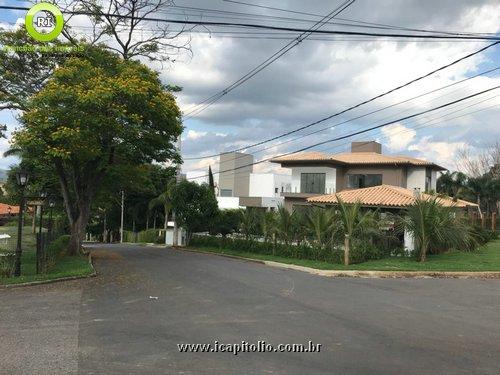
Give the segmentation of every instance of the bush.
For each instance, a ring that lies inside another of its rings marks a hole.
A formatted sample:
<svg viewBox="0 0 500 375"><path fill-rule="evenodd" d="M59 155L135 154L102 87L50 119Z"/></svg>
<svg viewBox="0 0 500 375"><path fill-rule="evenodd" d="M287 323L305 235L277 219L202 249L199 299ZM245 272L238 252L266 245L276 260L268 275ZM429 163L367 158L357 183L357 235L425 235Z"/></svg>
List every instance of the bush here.
<svg viewBox="0 0 500 375"><path fill-rule="evenodd" d="M472 229L473 234L476 239L480 245L483 245L490 241L495 240L498 236L498 234L494 231L487 229L483 228L480 226L474 226Z"/></svg>
<svg viewBox="0 0 500 375"><path fill-rule="evenodd" d="M136 243L134 242L143 243L158 243L157 239L164 236L159 236L159 229L150 229L134 233L131 231L124 231L124 241L129 242Z"/></svg>
<svg viewBox="0 0 500 375"><path fill-rule="evenodd" d="M65 256L68 246L70 239L70 235L62 235L53 241L47 246L46 251L46 259L47 263L46 264L47 272L54 268L55 264L56 264L57 260Z"/></svg>
<svg viewBox="0 0 500 375"><path fill-rule="evenodd" d="M343 263L343 258L344 254L343 249L339 247L334 249L322 248L317 247L304 243L300 245L286 245L282 243L277 243L275 247L272 242L262 242L254 240L248 240L237 238L232 238L212 236L194 235L191 241L191 245L198 247L207 247L216 248L223 250L246 252L257 254L272 255L288 258L304 259L337 263ZM351 250L353 263L358 263L373 259L379 259L390 255L390 250L379 250L376 246L366 242L355 242Z"/></svg>
<svg viewBox="0 0 500 375"><path fill-rule="evenodd" d="M221 234L222 236L226 236L229 234L237 232L239 230L241 222L241 217L240 210L234 209L229 210L225 210L219 211L210 229L210 234L216 235L217 234Z"/></svg>
<svg viewBox="0 0 500 375"><path fill-rule="evenodd" d="M15 262L15 253L0 252L0 277L7 277L7 278L12 276L14 272Z"/></svg>

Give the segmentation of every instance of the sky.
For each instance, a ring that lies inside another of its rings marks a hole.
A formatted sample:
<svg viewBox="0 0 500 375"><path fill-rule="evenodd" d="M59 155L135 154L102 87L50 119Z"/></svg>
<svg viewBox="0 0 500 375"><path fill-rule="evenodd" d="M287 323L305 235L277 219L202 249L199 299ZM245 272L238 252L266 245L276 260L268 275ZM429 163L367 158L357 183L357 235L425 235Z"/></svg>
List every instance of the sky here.
<svg viewBox="0 0 500 375"><path fill-rule="evenodd" d="M287 132L359 103L479 49L489 43L482 41L397 41L384 38L348 38L340 36L335 40L305 40L271 65L200 113L184 120L185 129L182 138L182 154L184 158L200 157L238 148ZM500 92L497 90L411 120L400 122L365 134L313 148L326 153L348 152L350 141L376 140L383 144L383 153L408 155L428 159L454 171L458 151L465 147L477 153L500 139L498 120L500 113ZM328 121L280 140L247 150L257 161L396 119L449 102L500 84L499 70L341 125L331 126L464 79L498 66L500 62L500 46L496 46L408 87ZM180 109L187 113L203 100L228 86L284 46L288 40L248 39L193 33L191 37L191 52L178 55L175 62L163 66L147 62L151 67L159 71L164 82L181 86L183 91L176 94ZM434 30L491 33L500 32L500 2L493 0L357 0L338 17L355 20ZM217 0L176 0L176 5L276 16L306 18L306 16L259 8ZM292 10L326 15L339 5L341 1L247 0L252 3ZM209 164L215 172L219 169L217 156L199 160L186 160L182 169L190 178L205 175ZM15 113L0 113L0 122L8 124L9 132L17 126ZM24 14L1 11L0 22L10 25ZM256 172L276 171L289 174L274 164L263 163L253 167ZM0 168L7 168L16 159L2 158ZM0 141L0 152L10 147L6 138ZM18 1L0 0L4 4L20 4ZM310 131L326 128L314 135L306 136Z"/></svg>

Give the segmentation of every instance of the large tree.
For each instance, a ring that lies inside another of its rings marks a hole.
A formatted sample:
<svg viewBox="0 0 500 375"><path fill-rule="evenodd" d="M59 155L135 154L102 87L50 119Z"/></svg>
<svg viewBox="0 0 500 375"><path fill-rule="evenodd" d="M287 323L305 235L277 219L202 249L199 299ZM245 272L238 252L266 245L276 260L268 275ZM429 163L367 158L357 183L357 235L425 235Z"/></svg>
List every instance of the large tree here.
<svg viewBox="0 0 500 375"><path fill-rule="evenodd" d="M24 126L14 136L15 146L21 149L23 154L36 159L41 163L51 166L58 177L71 230L69 254L77 254L90 216L91 203L104 179L117 164L135 166L153 161L162 162L179 159L173 142L182 133L181 116L173 95L159 80L158 74L138 62L124 59L103 49L88 46L84 55L69 58L57 69L44 87L30 99L26 110L21 119Z"/></svg>

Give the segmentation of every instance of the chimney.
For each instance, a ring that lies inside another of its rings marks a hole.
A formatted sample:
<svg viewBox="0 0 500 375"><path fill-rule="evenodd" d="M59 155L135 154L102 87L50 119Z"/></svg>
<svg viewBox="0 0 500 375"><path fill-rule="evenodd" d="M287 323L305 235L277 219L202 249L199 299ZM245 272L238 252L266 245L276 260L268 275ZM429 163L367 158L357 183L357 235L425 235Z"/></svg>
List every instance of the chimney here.
<svg viewBox="0 0 500 375"><path fill-rule="evenodd" d="M364 141L360 142L352 142L351 145L351 151L352 153L361 152L371 152L381 154L382 152L382 146L380 143L373 141Z"/></svg>
<svg viewBox="0 0 500 375"><path fill-rule="evenodd" d="M420 188L414 188L413 193L415 199L420 199Z"/></svg>

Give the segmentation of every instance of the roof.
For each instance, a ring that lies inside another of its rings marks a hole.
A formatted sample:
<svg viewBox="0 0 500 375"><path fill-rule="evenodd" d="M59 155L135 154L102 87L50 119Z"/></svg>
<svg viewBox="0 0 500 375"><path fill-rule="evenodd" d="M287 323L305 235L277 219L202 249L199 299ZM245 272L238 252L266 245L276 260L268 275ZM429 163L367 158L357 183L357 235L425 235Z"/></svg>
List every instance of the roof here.
<svg viewBox="0 0 500 375"><path fill-rule="evenodd" d="M349 190L344 190L335 194L323 195L309 198L306 200L310 203L337 204L338 202L337 196L345 203L352 204L359 202L365 206L376 206L400 208L413 205L416 201L413 190L395 186L387 185L381 185L373 187ZM421 193L421 198L426 199L431 199L437 197L437 202L444 206L464 208L469 206L473 206L477 207L477 204L459 199L455 201L450 197L439 195L439 196Z"/></svg>
<svg viewBox="0 0 500 375"><path fill-rule="evenodd" d="M13 214L18 214L19 212L19 206L4 204L5 203L0 203L0 215L5 215L9 214L9 206L10 208L10 213Z"/></svg>
<svg viewBox="0 0 500 375"><path fill-rule="evenodd" d="M276 163L323 161L330 162L334 164L355 165L402 165L425 166L430 166L436 169L445 170L445 168L425 160L406 156L393 156L381 154L373 152L360 152L333 154L327 154L319 152L307 152L303 153L298 153L275 158L270 161Z"/></svg>

